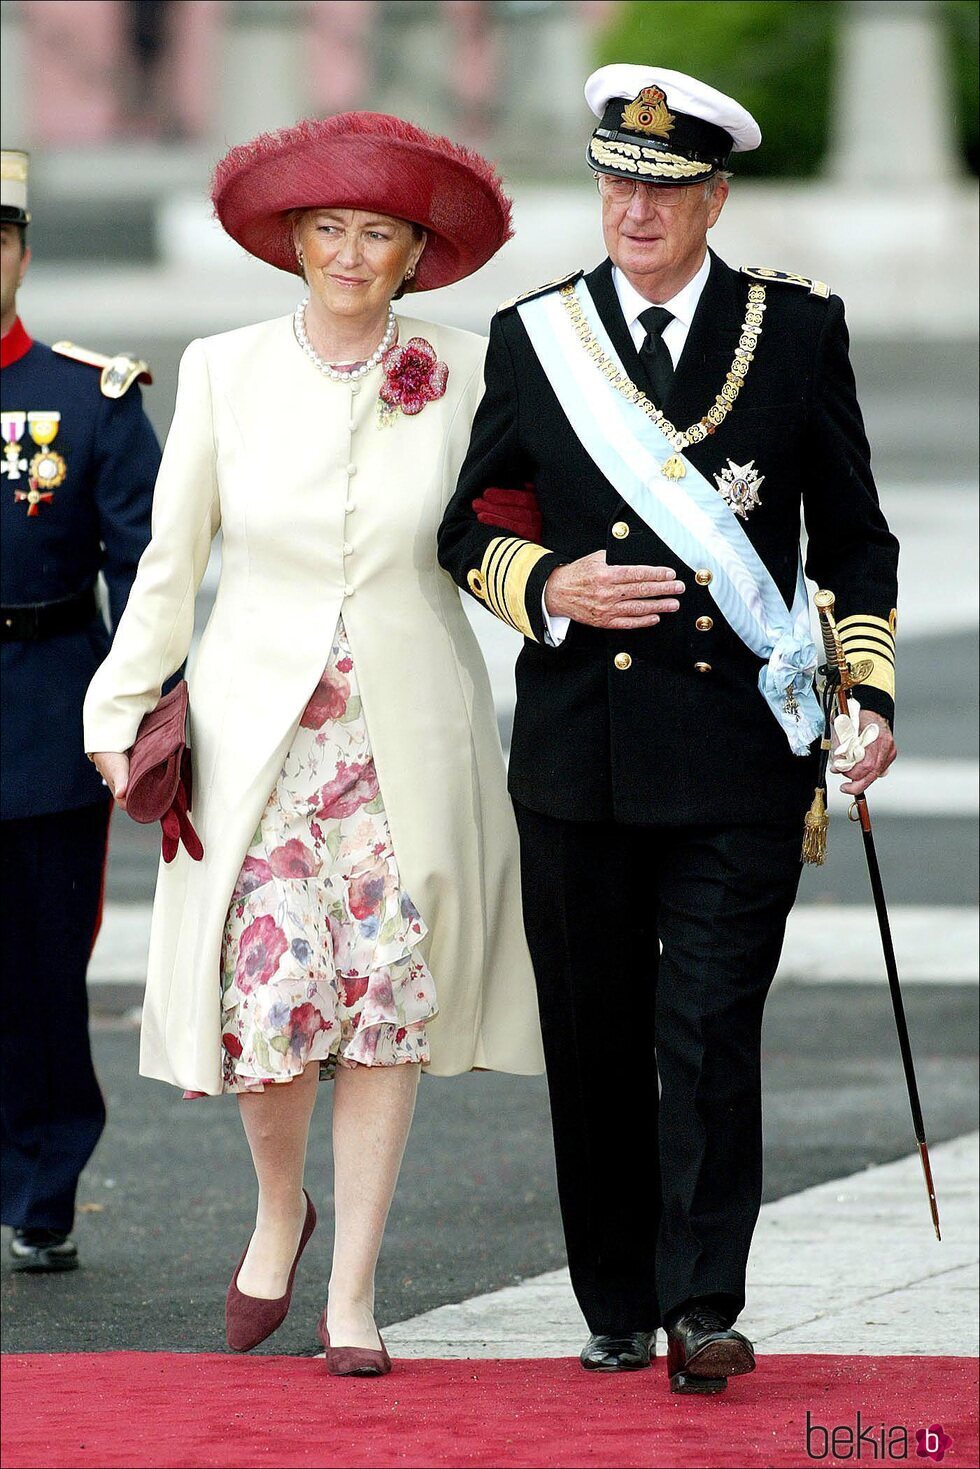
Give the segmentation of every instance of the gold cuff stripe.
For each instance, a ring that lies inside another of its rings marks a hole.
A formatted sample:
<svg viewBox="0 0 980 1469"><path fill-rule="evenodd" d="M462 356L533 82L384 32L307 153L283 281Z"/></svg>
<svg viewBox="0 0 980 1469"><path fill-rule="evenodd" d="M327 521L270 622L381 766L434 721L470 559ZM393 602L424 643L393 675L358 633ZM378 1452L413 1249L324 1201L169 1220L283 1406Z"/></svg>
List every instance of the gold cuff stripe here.
<svg viewBox="0 0 980 1469"><path fill-rule="evenodd" d="M483 568L489 604L498 617L514 626L506 605L504 585L507 572L507 561L519 548L522 543L519 538L496 539L491 545L484 559Z"/></svg>
<svg viewBox="0 0 980 1469"><path fill-rule="evenodd" d="M520 545L520 539L515 537L497 537L490 543L485 552L480 573L485 591L485 599L492 612L503 620L508 620L503 604L498 593L496 578L497 565L507 550Z"/></svg>
<svg viewBox="0 0 980 1469"><path fill-rule="evenodd" d="M845 656L850 663L854 664L866 658L876 661L887 662L893 669L895 666L895 658L888 653L882 651L880 647L866 642L859 641L842 645Z"/></svg>
<svg viewBox="0 0 980 1469"><path fill-rule="evenodd" d="M500 537L490 542L484 555L480 574L483 584L483 597L489 607L500 619L531 640L536 640L527 612L525 598L528 579L534 567L541 558L550 554L546 549L520 538Z"/></svg>
<svg viewBox="0 0 980 1469"><path fill-rule="evenodd" d="M872 664L872 671L857 687L868 686L876 688L884 692L894 699L895 693L895 666L887 659L875 654L873 650L863 649L848 650L848 661L857 661L856 656L852 658L852 654L867 657Z"/></svg>
<svg viewBox="0 0 980 1469"><path fill-rule="evenodd" d="M861 627L871 630L878 630L890 637L894 636L888 619L869 614L853 614L837 622L838 631L843 635L852 628Z"/></svg>
<svg viewBox="0 0 980 1469"><path fill-rule="evenodd" d="M850 636L846 636L840 640L845 653L849 657L854 653L859 651L886 658L894 665L896 661L894 645L882 638L867 634L858 634L852 632Z"/></svg>
<svg viewBox="0 0 980 1469"><path fill-rule="evenodd" d="M872 614L854 614L841 620L837 625L842 645L849 656L860 646L869 653L885 655L894 665L895 659L895 640L893 631L888 620Z"/></svg>

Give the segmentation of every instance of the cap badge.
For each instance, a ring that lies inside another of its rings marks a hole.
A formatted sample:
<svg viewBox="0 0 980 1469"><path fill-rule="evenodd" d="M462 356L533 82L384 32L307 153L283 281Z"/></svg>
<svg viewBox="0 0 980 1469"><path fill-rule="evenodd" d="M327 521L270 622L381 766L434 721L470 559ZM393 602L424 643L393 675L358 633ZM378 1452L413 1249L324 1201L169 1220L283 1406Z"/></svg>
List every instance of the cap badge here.
<svg viewBox="0 0 980 1469"><path fill-rule="evenodd" d="M714 475L717 487L721 495L737 517L747 520L749 512L761 503L759 488L766 478L755 469L753 460L740 467L729 458L727 467Z"/></svg>
<svg viewBox="0 0 980 1469"><path fill-rule="evenodd" d="M622 125L630 130L666 139L674 127L675 119L666 106L665 94L659 87L650 86L643 89L636 98L624 107L622 115Z"/></svg>

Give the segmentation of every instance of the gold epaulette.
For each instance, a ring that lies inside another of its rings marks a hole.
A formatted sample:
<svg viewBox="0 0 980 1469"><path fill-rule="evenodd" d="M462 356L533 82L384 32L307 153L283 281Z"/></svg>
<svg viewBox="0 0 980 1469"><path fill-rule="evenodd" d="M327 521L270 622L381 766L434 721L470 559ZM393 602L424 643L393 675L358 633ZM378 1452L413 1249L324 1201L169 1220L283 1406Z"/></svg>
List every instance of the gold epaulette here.
<svg viewBox="0 0 980 1469"><path fill-rule="evenodd" d="M536 641L526 608L526 587L532 571L541 558L550 554L546 548L518 537L500 536L492 539L485 550L480 569L469 571L466 584L471 593L485 604L493 614L527 638Z"/></svg>
<svg viewBox="0 0 980 1469"><path fill-rule="evenodd" d="M577 281L584 274L583 270L579 269L522 293L504 302L497 308L498 313L512 308L522 303L552 292L567 284Z"/></svg>
<svg viewBox="0 0 980 1469"><path fill-rule="evenodd" d="M840 620L837 629L846 659L855 669L860 665L859 683L879 689L893 699L895 695L895 637L896 615L893 609L888 619L872 614L854 614ZM858 687L858 700L860 703L860 687Z"/></svg>
<svg viewBox="0 0 980 1469"><path fill-rule="evenodd" d="M148 364L144 361L126 353L109 356L79 346L70 341L63 340L53 344L52 351L84 364L101 369L100 388L105 397L116 399L123 397L135 381L151 385L153 379Z"/></svg>
<svg viewBox="0 0 980 1469"><path fill-rule="evenodd" d="M795 273L787 272L768 267L742 265L739 272L759 281L788 284L806 288L810 294L825 299L830 296L831 290L827 283L809 278Z"/></svg>

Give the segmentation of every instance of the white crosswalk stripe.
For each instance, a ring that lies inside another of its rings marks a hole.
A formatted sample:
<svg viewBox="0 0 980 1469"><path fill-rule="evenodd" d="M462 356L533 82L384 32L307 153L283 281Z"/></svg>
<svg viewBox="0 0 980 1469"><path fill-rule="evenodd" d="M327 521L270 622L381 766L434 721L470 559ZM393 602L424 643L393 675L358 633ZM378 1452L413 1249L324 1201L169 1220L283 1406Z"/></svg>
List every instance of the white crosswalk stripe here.
<svg viewBox="0 0 980 1469"><path fill-rule="evenodd" d="M777 980L816 983L830 981L873 982L884 979L878 930L871 905L798 904L791 916ZM978 979L977 933L978 913L976 908L897 905L889 911L902 983L970 983ZM148 903L111 903L106 904L102 928L88 972L89 983L140 984L145 976L151 907Z"/></svg>

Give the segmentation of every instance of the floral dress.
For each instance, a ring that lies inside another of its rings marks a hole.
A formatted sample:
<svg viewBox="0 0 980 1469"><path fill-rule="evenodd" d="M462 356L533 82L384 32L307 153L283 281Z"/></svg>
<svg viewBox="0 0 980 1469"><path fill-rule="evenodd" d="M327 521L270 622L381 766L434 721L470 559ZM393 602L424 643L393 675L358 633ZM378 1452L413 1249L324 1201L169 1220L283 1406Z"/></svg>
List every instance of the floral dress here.
<svg viewBox="0 0 980 1469"><path fill-rule="evenodd" d="M289 1081L313 1061L319 1061L321 1076L332 1075L336 1065L388 1065L429 1060L425 1022L438 1012L433 977L416 949L428 931L400 880L344 624L340 620L326 667L309 701L243 863L226 918L221 953L223 1092L259 1091L268 1083Z"/></svg>

